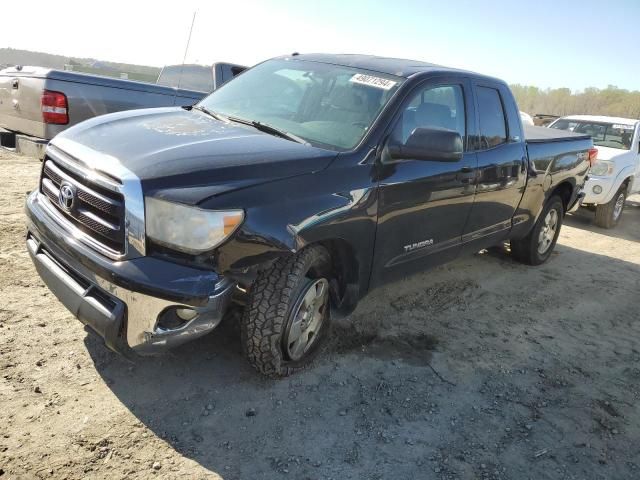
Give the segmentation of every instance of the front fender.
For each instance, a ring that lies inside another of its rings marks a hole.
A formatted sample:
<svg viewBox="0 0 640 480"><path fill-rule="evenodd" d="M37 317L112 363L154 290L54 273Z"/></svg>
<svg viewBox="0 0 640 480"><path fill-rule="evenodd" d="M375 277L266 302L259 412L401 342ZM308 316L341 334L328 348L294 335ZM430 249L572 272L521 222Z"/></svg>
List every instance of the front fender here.
<svg viewBox="0 0 640 480"><path fill-rule="evenodd" d="M211 199L200 207L213 209L244 208L246 221L228 242L218 248L215 257L215 269L221 273L251 280L251 276L281 257L294 254L306 246L315 243L343 242L347 244L355 257L354 265L358 265L358 272L352 276L358 279L359 291L367 291L375 237L377 214L377 188L370 175L371 165L359 164L332 167L319 172L281 180L233 192Z"/></svg>
<svg viewBox="0 0 640 480"><path fill-rule="evenodd" d="M634 165L628 165L623 167L621 171L617 174L615 178L610 184L610 188L606 195L605 200L601 203L607 203L612 200L615 195L624 181L628 178L633 178L634 174Z"/></svg>

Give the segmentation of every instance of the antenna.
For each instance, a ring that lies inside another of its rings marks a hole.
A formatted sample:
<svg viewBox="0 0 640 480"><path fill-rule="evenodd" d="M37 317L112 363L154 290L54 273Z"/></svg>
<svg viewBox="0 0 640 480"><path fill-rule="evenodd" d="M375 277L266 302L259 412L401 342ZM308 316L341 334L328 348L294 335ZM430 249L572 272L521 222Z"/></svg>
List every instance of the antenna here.
<svg viewBox="0 0 640 480"><path fill-rule="evenodd" d="M175 99L177 96L177 90L180 89L181 81L183 73L183 69L185 64L189 46L195 21L197 10L195 10L193 16L191 25L185 49L182 63L180 69L179 73L178 82L174 96L174 105L175 103Z"/></svg>

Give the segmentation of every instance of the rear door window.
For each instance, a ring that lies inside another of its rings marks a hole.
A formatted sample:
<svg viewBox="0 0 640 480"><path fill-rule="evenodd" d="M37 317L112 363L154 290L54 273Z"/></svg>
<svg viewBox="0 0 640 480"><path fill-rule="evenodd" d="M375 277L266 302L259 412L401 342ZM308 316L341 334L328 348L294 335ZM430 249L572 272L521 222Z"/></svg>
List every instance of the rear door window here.
<svg viewBox="0 0 640 480"><path fill-rule="evenodd" d="M493 148L507 142L507 133L505 115L502 102L499 91L495 89L486 87L477 87L476 90L480 124L480 149L483 150Z"/></svg>

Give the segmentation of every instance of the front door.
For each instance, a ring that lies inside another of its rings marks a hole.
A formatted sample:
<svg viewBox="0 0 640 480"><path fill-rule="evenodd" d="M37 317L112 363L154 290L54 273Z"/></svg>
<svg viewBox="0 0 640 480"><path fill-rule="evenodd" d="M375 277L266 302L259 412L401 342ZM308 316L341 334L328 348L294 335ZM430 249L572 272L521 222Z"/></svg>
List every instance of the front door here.
<svg viewBox="0 0 640 480"><path fill-rule="evenodd" d="M474 179L477 172L476 153L466 152L461 160L451 162L416 160L404 160L391 163L378 163L375 167L379 188L378 223L373 264L372 286L378 285L407 274L450 260L456 256L460 250L461 238L473 200L475 188ZM470 86L464 79L448 80L443 79L420 85L409 95L402 108L391 133L392 138L403 143L414 129L418 127L450 129L460 133L466 146L467 131L473 131L475 127Z"/></svg>

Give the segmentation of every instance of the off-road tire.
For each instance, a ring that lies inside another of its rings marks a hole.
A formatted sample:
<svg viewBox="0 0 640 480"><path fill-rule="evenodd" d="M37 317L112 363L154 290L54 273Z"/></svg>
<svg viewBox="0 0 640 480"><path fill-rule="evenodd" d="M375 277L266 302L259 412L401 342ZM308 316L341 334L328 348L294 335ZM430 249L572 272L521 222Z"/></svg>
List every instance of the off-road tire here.
<svg viewBox="0 0 640 480"><path fill-rule="evenodd" d="M301 294L311 279L330 278L330 257L328 251L320 245L305 248L296 255L276 260L271 266L260 273L250 289L247 304L241 322L241 339L243 350L250 364L259 372L268 377L280 377L287 376L309 365L321 349L328 336L330 327L329 308L325 308L325 317L315 342L300 360L294 361L289 360L283 347L283 338L291 313Z"/></svg>
<svg viewBox="0 0 640 480"><path fill-rule="evenodd" d="M513 258L522 263L533 266L542 264L548 260L554 250L561 228L564 216L564 206L562 200L559 196L553 195L547 202L536 223L527 236L520 239L513 239L510 241L511 251ZM548 249L542 255L538 250L540 231L544 228L546 215L553 209L556 209L558 215L556 232L552 242Z"/></svg>
<svg viewBox="0 0 640 480"><path fill-rule="evenodd" d="M627 192L626 185L622 185L611 200L605 204L600 204L596 207L594 224L599 227L607 229L615 228L622 216L623 210L616 217L615 213L616 209L616 204L621 195L623 198L623 204L622 209L624 209L624 201L626 201L626 196Z"/></svg>

